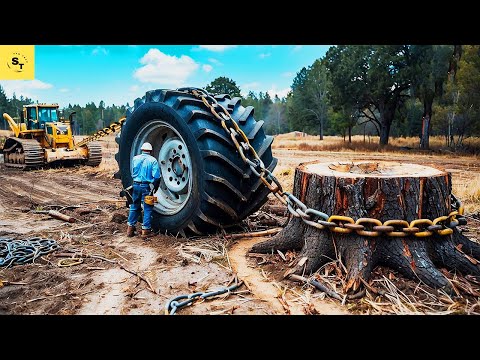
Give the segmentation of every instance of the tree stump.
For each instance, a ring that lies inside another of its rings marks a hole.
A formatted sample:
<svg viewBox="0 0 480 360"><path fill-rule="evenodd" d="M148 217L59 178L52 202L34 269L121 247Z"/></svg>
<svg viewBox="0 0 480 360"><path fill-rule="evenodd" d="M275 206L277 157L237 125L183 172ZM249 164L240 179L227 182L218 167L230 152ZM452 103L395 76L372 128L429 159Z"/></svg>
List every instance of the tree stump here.
<svg viewBox="0 0 480 360"><path fill-rule="evenodd" d="M301 218L292 218L286 227L270 240L254 245L250 252L268 253L278 250L283 251L291 249L300 250L296 261L285 275L294 274L300 275L313 273L323 265L335 258L340 259L346 268L345 293L358 292L362 286L362 280L368 281L372 271L378 264L397 270L408 278L417 279L434 288L442 288L451 293L453 289L445 276L439 271L438 266L457 270L465 274L480 275L480 245L468 239L455 227L450 235L441 235L433 228L431 236L417 237L411 232L405 237L400 233L407 224L394 227L395 234L383 228L377 237L366 236L372 233L358 234L356 229L347 234L338 233L326 228L321 230L306 224ZM309 208L319 210L329 215L341 215L351 217L356 221L360 218L374 218L384 222L391 219L403 220L409 223L417 219L433 219L451 214L451 175L445 171L421 165L382 161L374 163L370 162L328 163L315 162L300 164L296 169L293 194ZM410 231L427 231L428 224L423 224ZM443 225L443 230L452 225L450 219L438 223ZM365 227L364 231L373 231L372 225L361 222ZM340 228L346 229L341 221L336 221ZM309 216L315 221L319 218Z"/></svg>

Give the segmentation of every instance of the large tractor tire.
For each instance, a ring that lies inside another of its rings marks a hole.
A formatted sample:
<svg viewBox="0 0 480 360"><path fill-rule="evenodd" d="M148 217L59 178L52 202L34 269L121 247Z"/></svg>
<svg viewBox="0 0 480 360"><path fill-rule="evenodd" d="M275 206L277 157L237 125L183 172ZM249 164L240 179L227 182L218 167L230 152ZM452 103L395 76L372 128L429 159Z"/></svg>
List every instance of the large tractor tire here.
<svg viewBox="0 0 480 360"><path fill-rule="evenodd" d="M175 235L190 233L199 235L214 232L221 228L225 228L237 223L258 209L266 202L269 191L261 181L243 162L232 141L217 119L213 116L201 100L183 92L159 89L147 92L143 98L135 101L133 108L127 110L127 118L117 139L119 150L115 157L119 166L117 177L121 178L124 190L132 186L131 167L133 157L140 153L140 146L147 141L153 145L153 156L158 160L162 174L161 184L156 194L159 203L155 204L152 220L152 228ZM250 142L268 169L272 172L278 162L271 152L272 136L266 136L262 127L264 121L256 121L253 117L254 110L252 106L242 107L240 98L231 99L229 95L217 95L216 100L227 109L248 137Z"/></svg>

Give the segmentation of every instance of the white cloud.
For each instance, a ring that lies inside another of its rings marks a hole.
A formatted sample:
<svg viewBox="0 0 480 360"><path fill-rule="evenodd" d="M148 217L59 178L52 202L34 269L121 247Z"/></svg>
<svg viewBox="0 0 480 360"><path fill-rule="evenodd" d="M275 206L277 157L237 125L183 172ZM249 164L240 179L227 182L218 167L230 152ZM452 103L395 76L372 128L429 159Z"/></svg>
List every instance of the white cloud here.
<svg viewBox="0 0 480 360"><path fill-rule="evenodd" d="M214 58L209 58L208 61L218 66L224 65L220 62L220 61Z"/></svg>
<svg viewBox="0 0 480 360"><path fill-rule="evenodd" d="M262 53L258 55L260 56L259 57L262 59L264 59L271 56L271 53Z"/></svg>
<svg viewBox="0 0 480 360"><path fill-rule="evenodd" d="M64 93L66 93L70 91L70 89L66 88L61 88L60 87L59 92Z"/></svg>
<svg viewBox="0 0 480 360"><path fill-rule="evenodd" d="M161 84L165 86L182 86L188 77L192 75L199 67L199 64L194 61L191 57L184 55L179 57L168 55L155 48L151 48L139 61L143 66L135 70L133 76L140 81L146 83L150 83Z"/></svg>
<svg viewBox="0 0 480 360"><path fill-rule="evenodd" d="M241 95L245 97L248 96L248 92L258 90L260 86L260 83L258 82L253 82L249 83L246 83L240 86L241 90Z"/></svg>
<svg viewBox="0 0 480 360"><path fill-rule="evenodd" d="M292 72L285 72L280 75L283 77L290 78L294 76L296 74Z"/></svg>
<svg viewBox="0 0 480 360"><path fill-rule="evenodd" d="M258 82L250 82L252 83L247 83L242 85L241 87L245 89L252 90L258 89L260 87L260 83Z"/></svg>
<svg viewBox="0 0 480 360"><path fill-rule="evenodd" d="M301 50L303 47L302 45L297 45L293 47L292 51L296 52Z"/></svg>
<svg viewBox="0 0 480 360"><path fill-rule="evenodd" d="M276 87L274 84L271 89L267 91L272 98L274 98L277 94L279 98L283 98L287 96L287 95L291 90L291 88L290 87L282 89L276 89Z"/></svg>
<svg viewBox="0 0 480 360"><path fill-rule="evenodd" d="M238 46L236 45L199 45L200 50L201 49L204 49L216 52L222 52L228 49L234 48Z"/></svg>
<svg viewBox="0 0 480 360"><path fill-rule="evenodd" d="M12 97L14 92L18 98L21 94L22 96L32 98L36 95L33 93L39 90L46 90L52 88L53 86L52 84L48 83L36 79L34 80L12 80L4 81L0 82L0 84L4 89L7 97Z"/></svg>
<svg viewBox="0 0 480 360"><path fill-rule="evenodd" d="M94 55L107 55L108 53L108 52L104 47L98 46L94 49L93 49L91 54Z"/></svg>
<svg viewBox="0 0 480 360"><path fill-rule="evenodd" d="M139 85L133 85L128 89L132 92L136 92L140 89Z"/></svg>
<svg viewBox="0 0 480 360"><path fill-rule="evenodd" d="M208 73L209 72L213 69L213 66L208 64L204 64L202 67L203 70Z"/></svg>

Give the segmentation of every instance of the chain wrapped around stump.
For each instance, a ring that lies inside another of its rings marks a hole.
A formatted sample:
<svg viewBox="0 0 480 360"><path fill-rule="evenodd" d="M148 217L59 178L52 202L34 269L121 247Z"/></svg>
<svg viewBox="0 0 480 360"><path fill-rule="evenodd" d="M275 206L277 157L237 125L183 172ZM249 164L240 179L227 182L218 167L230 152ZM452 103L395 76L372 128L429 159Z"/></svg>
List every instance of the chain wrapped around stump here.
<svg viewBox="0 0 480 360"><path fill-rule="evenodd" d="M269 253L276 250L285 251L291 249L299 250L298 261L284 276L310 274L332 259L340 259L346 267L345 291L352 293L361 290L362 281L368 281L372 270L378 265L384 265L398 271L409 278L417 279L430 286L452 292L452 288L448 280L438 268L443 267L474 275L480 275L480 268L476 259L480 259L480 245L466 238L456 227L466 224L463 205L451 194L451 174L431 167L404 163L386 162L338 164L316 162L301 164L296 170L293 194L288 194L289 208L297 212L284 230L269 240L252 246L251 252Z"/></svg>
<svg viewBox="0 0 480 360"><path fill-rule="evenodd" d="M441 266L474 275L480 275L480 268L476 259L480 259L480 245L469 240L456 227L466 224L463 205L451 192L451 174L434 169L406 163L406 173L382 172L377 163L362 163L324 164L326 172L321 174L307 170L307 163L296 168L294 194L284 191L279 181L264 165L244 133L226 109L204 90L196 88L182 88L177 90L192 94L201 100L227 132L243 161L289 211L293 217L285 229L270 240L256 245L250 251L268 253L272 251L294 249L301 250L298 264L285 275L295 274L301 275L313 272L332 258L339 258L347 265L346 291L357 292L363 281L368 280L371 272L376 265L386 265L399 271L409 278L416 278L431 286L452 292L452 286L436 266Z"/></svg>

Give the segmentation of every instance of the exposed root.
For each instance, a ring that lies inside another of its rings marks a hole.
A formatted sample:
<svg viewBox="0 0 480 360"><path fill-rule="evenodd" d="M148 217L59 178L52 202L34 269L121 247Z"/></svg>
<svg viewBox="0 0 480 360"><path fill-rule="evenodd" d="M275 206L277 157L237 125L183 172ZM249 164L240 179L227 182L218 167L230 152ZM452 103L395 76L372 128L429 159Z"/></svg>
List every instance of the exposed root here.
<svg viewBox="0 0 480 360"><path fill-rule="evenodd" d="M289 223L281 232L270 239L260 243L255 244L250 251L257 253L265 253L276 252L276 250L283 251L293 249L300 249L303 245L303 233L298 231L298 227L302 225L301 220L295 219L289 222Z"/></svg>

